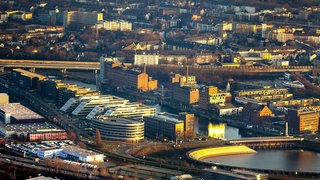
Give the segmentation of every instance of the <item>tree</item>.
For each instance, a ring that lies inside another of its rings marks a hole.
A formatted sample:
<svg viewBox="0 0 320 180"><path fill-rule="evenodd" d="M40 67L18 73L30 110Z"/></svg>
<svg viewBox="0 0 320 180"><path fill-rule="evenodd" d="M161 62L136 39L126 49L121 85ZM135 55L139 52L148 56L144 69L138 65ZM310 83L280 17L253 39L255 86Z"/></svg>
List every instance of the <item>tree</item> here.
<svg viewBox="0 0 320 180"><path fill-rule="evenodd" d="M80 148L85 149L86 149L86 144L80 141L77 143Z"/></svg>
<svg viewBox="0 0 320 180"><path fill-rule="evenodd" d="M98 147L102 147L102 142L100 133L99 129L96 129L96 144Z"/></svg>
<svg viewBox="0 0 320 180"><path fill-rule="evenodd" d="M68 133L68 137L73 141L75 141L77 136L73 131L69 131Z"/></svg>

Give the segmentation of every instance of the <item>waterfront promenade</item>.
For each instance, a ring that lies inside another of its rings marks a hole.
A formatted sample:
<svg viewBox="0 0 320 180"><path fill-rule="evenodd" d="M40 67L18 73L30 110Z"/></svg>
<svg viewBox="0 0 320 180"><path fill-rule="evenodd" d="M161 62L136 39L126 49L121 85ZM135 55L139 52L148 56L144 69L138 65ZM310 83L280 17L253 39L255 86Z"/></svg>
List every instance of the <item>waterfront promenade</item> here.
<svg viewBox="0 0 320 180"><path fill-rule="evenodd" d="M219 156L228 155L241 154L245 154L256 153L256 151L245 146L241 145L236 145L238 146L226 146L210 148L206 148L192 151L187 153L187 156L192 159L201 161L203 159L209 157Z"/></svg>

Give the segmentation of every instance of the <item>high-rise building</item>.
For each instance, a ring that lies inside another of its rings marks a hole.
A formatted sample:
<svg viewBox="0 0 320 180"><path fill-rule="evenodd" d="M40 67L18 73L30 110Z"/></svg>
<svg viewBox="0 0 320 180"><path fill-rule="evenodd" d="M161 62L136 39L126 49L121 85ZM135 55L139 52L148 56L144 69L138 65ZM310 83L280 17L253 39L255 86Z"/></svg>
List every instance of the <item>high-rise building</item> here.
<svg viewBox="0 0 320 180"><path fill-rule="evenodd" d="M70 26L71 25L93 25L97 24L98 21L102 21L103 19L103 13L95 12L97 11L89 12L71 11L64 11L63 13L62 11L62 16L63 26L66 27ZM58 14L60 14L59 12Z"/></svg>

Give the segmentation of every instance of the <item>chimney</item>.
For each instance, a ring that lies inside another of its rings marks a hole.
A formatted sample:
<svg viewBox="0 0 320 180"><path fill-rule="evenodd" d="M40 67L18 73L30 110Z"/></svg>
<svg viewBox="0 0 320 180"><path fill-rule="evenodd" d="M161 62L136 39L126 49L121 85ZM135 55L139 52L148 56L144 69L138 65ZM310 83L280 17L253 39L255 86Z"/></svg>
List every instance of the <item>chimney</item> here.
<svg viewBox="0 0 320 180"><path fill-rule="evenodd" d="M143 71L146 75L146 63L144 63L144 69Z"/></svg>
<svg viewBox="0 0 320 180"><path fill-rule="evenodd" d="M186 68L186 84L188 84L188 65Z"/></svg>

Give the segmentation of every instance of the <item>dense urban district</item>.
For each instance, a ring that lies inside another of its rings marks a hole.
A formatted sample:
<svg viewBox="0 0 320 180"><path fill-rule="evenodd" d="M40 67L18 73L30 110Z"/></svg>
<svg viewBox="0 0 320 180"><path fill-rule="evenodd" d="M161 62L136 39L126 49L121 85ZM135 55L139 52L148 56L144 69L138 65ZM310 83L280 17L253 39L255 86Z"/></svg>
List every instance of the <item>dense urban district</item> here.
<svg viewBox="0 0 320 180"><path fill-rule="evenodd" d="M207 179L320 179L320 170L291 170L272 168L244 167L233 164L225 164L204 160L210 157L258 153L262 150L307 150L316 154L320 152L319 128L320 96L320 0L314 0L160 0L67 0L61 1L8 0L0 2L0 160L1 179ZM237 128L247 135L240 138L226 138L226 126ZM206 124L207 129L199 129L199 124ZM265 163L257 160L256 165ZM303 166L310 161L306 159Z"/></svg>

